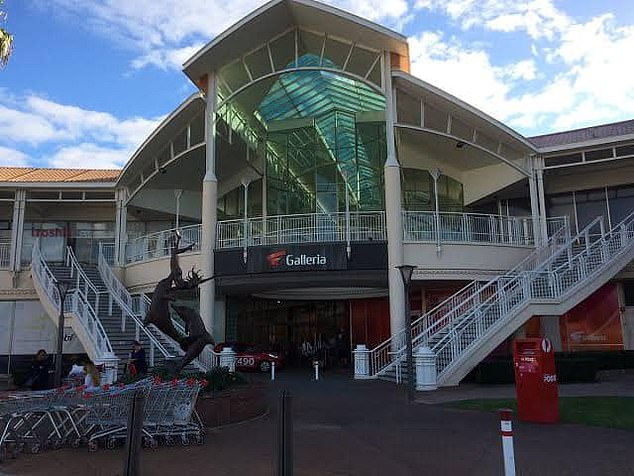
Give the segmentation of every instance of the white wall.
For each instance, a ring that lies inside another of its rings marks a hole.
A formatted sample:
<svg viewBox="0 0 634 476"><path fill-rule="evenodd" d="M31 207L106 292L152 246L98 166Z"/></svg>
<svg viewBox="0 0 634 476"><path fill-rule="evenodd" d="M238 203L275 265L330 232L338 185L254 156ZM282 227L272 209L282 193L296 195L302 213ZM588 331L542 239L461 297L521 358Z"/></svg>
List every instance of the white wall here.
<svg viewBox="0 0 634 476"><path fill-rule="evenodd" d="M404 243L404 263L415 265L419 268L415 271L414 279L429 279L434 280L452 279L468 280L479 279L489 279L493 276L503 273L515 266L531 252L533 248L525 247L463 244L442 244L441 252L437 254L436 243Z"/></svg>
<svg viewBox="0 0 634 476"><path fill-rule="evenodd" d="M39 300L29 300L27 301L0 301L0 355L26 355L35 354L39 349L43 349L53 354L56 350L57 336L57 328L54 321L47 315ZM74 334L70 325L66 324L64 336L65 340L63 349L64 353L85 353L84 349L78 338Z"/></svg>

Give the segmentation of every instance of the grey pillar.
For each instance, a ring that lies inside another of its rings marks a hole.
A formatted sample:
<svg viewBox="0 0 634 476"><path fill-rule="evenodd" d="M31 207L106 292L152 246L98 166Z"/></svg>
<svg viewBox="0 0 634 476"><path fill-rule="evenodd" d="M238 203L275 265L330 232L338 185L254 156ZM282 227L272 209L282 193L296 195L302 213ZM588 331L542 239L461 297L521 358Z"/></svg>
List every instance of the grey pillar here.
<svg viewBox="0 0 634 476"><path fill-rule="evenodd" d="M215 132L216 110L216 76L213 72L208 75L208 88L207 86L205 131L206 143L206 173L203 180L201 245L200 250L202 272L204 276L209 277L214 275L214 252L216 236L218 183L215 171ZM208 332L213 334L214 326L215 280L210 280L200 285L200 313Z"/></svg>
<svg viewBox="0 0 634 476"><path fill-rule="evenodd" d="M126 262L127 227L127 210L126 199L127 197L125 189L117 189L115 192L116 207L115 226L115 233L114 266L125 266Z"/></svg>
<svg viewBox="0 0 634 476"><path fill-rule="evenodd" d="M403 264L403 230L401 200L401 187L400 166L397 159L394 124L396 120L396 114L393 88L392 83L389 53L385 51L383 61L383 85L386 101L386 128L387 156L384 168L385 192L385 205L387 236L388 260L388 279L391 335L395 337L405 326L405 308L403 284L400 272L396 267Z"/></svg>
<svg viewBox="0 0 634 476"><path fill-rule="evenodd" d="M11 235L11 243L10 268L12 271L17 272L21 270L21 261L23 237L24 221L26 202L26 189L17 189L15 193Z"/></svg>

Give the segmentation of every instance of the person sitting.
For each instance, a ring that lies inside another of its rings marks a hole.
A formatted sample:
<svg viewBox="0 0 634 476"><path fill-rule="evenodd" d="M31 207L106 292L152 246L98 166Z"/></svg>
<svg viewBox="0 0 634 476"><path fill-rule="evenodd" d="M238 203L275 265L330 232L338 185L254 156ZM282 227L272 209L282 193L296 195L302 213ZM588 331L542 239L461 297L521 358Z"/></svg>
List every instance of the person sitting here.
<svg viewBox="0 0 634 476"><path fill-rule="evenodd" d="M39 349L31 365L31 372L26 384L28 386L33 390L43 390L49 388L49 384L51 369L51 363L48 355L44 349Z"/></svg>
<svg viewBox="0 0 634 476"><path fill-rule="evenodd" d="M87 391L92 391L99 390L101 381L101 377L99 372L95 365L91 361L87 361L84 366L85 377L84 382Z"/></svg>
<svg viewBox="0 0 634 476"><path fill-rule="evenodd" d="M128 364L128 370L131 376L144 375L147 373L147 365L144 351L139 342L135 340L132 343L132 350L129 357Z"/></svg>

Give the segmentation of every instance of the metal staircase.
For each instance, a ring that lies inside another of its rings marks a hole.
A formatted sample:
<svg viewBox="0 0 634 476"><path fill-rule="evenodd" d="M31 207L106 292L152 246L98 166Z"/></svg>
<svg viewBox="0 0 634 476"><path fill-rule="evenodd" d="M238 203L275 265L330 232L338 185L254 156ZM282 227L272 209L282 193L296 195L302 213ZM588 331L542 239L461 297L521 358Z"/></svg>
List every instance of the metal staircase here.
<svg viewBox="0 0 634 476"><path fill-rule="evenodd" d="M86 287L77 286L67 294L64 309L64 318L72 327L90 358L96 363L106 365L105 382L109 383L117 379L118 360L105 329L97 316L97 312L91 303L89 293L93 290ZM35 289L44 308L57 326L60 312L61 300L56 284L57 279L53 271L45 261L40 249L39 240L33 245L31 265L31 273ZM99 299L98 294L93 294L93 303L98 303Z"/></svg>
<svg viewBox="0 0 634 476"><path fill-rule="evenodd" d="M536 250L514 269L486 283L473 282L416 320L411 328L414 346L427 346L435 354L438 385L457 385L467 373L533 315L561 315L582 301L602 286L634 258L634 212L605 234L602 217L595 220L574 237L569 237L563 229L556 232L542 248ZM397 380L405 361L405 330L370 351L369 360L371 377Z"/></svg>

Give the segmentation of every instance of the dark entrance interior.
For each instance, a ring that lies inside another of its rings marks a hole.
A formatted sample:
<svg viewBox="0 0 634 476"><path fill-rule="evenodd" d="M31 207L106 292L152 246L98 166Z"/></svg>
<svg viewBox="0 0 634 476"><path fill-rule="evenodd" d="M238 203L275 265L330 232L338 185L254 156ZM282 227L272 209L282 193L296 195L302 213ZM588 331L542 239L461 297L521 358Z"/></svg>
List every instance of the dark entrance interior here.
<svg viewBox="0 0 634 476"><path fill-rule="evenodd" d="M348 367L350 358L350 334L349 301L284 301L244 298L230 299L228 305L227 340L233 340L261 345L284 356L286 365L310 367L314 358L318 358L326 367Z"/></svg>

